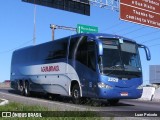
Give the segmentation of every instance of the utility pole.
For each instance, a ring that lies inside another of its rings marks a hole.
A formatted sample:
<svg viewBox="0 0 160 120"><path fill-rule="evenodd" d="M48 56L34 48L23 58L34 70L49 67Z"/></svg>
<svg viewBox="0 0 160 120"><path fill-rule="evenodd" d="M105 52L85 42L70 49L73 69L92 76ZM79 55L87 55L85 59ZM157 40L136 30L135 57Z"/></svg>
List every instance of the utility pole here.
<svg viewBox="0 0 160 120"><path fill-rule="evenodd" d="M33 37L33 45L37 44L36 43L36 7L35 0L34 1L34 24Z"/></svg>

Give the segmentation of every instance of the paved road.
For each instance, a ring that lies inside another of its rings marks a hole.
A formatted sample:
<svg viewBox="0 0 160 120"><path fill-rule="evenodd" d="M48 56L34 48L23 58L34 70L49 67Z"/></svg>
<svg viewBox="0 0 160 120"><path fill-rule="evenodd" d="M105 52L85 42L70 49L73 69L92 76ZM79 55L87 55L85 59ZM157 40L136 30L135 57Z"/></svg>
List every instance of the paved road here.
<svg viewBox="0 0 160 120"><path fill-rule="evenodd" d="M104 103L100 106L91 105L91 104L76 105L72 103L70 98L63 97L59 97L61 98L57 100L52 100L45 97L47 96L40 97L40 95L36 95L36 93L34 97L27 97L21 96L17 91L7 88L9 89L0 89L0 98L8 99L10 101L14 101L26 104L33 105L39 105L47 107L54 110L65 111L101 111L101 114L105 114L104 117L107 116L106 113L106 112L110 115L114 114L116 116L122 115L123 116L130 116L127 114L131 114L131 116L136 115L134 116L146 113L152 115L154 114L152 113L158 114L156 115L160 116L160 102L145 101L133 100L122 100L115 106L111 106L106 103ZM128 112L128 111L132 111L133 112Z"/></svg>

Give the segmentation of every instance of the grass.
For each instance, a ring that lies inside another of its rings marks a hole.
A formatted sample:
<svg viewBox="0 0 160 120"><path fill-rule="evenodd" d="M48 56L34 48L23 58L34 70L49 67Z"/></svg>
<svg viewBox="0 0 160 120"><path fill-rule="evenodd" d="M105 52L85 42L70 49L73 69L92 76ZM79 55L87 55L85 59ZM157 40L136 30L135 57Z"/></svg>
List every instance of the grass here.
<svg viewBox="0 0 160 120"><path fill-rule="evenodd" d="M11 111L17 113L15 112L26 114L28 115L28 112L33 113L38 113L38 112L42 113L42 116L42 118L26 117L20 118L22 117L15 117L11 119L13 120L101 120L101 118L96 116L98 116L98 115L92 112L88 111L81 112L73 111L74 112L68 111L63 111L65 112L53 110L52 111L49 109L45 107L39 106L38 105L32 106L22 104L13 102L10 103L4 106L0 106L0 114L2 112L6 112ZM9 120L12 118L6 118L2 117L4 118L0 118L2 120ZM88 117L80 117L81 116L90 116ZM54 115L59 116L59 117L54 117ZM43 114L43 113L47 113L44 115ZM45 117L43 117L43 116L47 116ZM62 116L63 116L65 117L60 117ZM74 117L69 117L71 116L72 116ZM66 117L67 115L68 117ZM78 117L76 117L77 115Z"/></svg>

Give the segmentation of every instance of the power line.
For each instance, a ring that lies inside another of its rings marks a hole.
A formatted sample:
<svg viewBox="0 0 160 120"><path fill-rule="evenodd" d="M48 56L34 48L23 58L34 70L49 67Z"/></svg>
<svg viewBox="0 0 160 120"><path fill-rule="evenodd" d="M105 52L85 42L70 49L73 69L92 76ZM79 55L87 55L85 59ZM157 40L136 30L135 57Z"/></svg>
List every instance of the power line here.
<svg viewBox="0 0 160 120"><path fill-rule="evenodd" d="M159 32L160 32L160 30L157 30L159 31L147 33L136 37L134 37L134 39L137 38L149 35Z"/></svg>
<svg viewBox="0 0 160 120"><path fill-rule="evenodd" d="M122 22L118 22L118 23L113 25L108 28L108 29L112 29L122 24Z"/></svg>
<svg viewBox="0 0 160 120"><path fill-rule="evenodd" d="M160 38L155 38L153 39L147 40L143 42L140 43L143 43L152 42L153 41L160 40Z"/></svg>
<svg viewBox="0 0 160 120"><path fill-rule="evenodd" d="M131 25L133 26L130 26L126 28L121 29L117 31L114 32L118 33L116 32L121 32L134 26L136 25Z"/></svg>
<svg viewBox="0 0 160 120"><path fill-rule="evenodd" d="M136 29L127 33L121 35L125 35L130 34L134 32L138 31L145 28L146 27L143 27Z"/></svg>
<svg viewBox="0 0 160 120"><path fill-rule="evenodd" d="M11 52L26 45L27 44L33 41L33 39L28 41L27 41L16 47L8 50L2 51L1 50L0 54Z"/></svg>
<svg viewBox="0 0 160 120"><path fill-rule="evenodd" d="M152 47L159 46L160 44L154 44L150 46L148 47Z"/></svg>
<svg viewBox="0 0 160 120"><path fill-rule="evenodd" d="M109 26L106 30L106 28L101 31L104 32L109 29L110 30L122 24L122 22L118 21L120 22L117 22L116 24Z"/></svg>

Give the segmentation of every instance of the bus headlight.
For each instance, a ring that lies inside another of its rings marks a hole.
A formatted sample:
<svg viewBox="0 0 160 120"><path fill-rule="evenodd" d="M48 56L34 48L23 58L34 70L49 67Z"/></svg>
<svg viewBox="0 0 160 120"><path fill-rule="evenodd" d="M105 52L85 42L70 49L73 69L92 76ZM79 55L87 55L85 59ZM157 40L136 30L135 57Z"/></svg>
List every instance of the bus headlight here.
<svg viewBox="0 0 160 120"><path fill-rule="evenodd" d="M99 82L98 85L99 89L100 88L112 89L112 87L102 82Z"/></svg>
<svg viewBox="0 0 160 120"><path fill-rule="evenodd" d="M143 88L143 86L141 85L137 87L137 89L142 90Z"/></svg>

